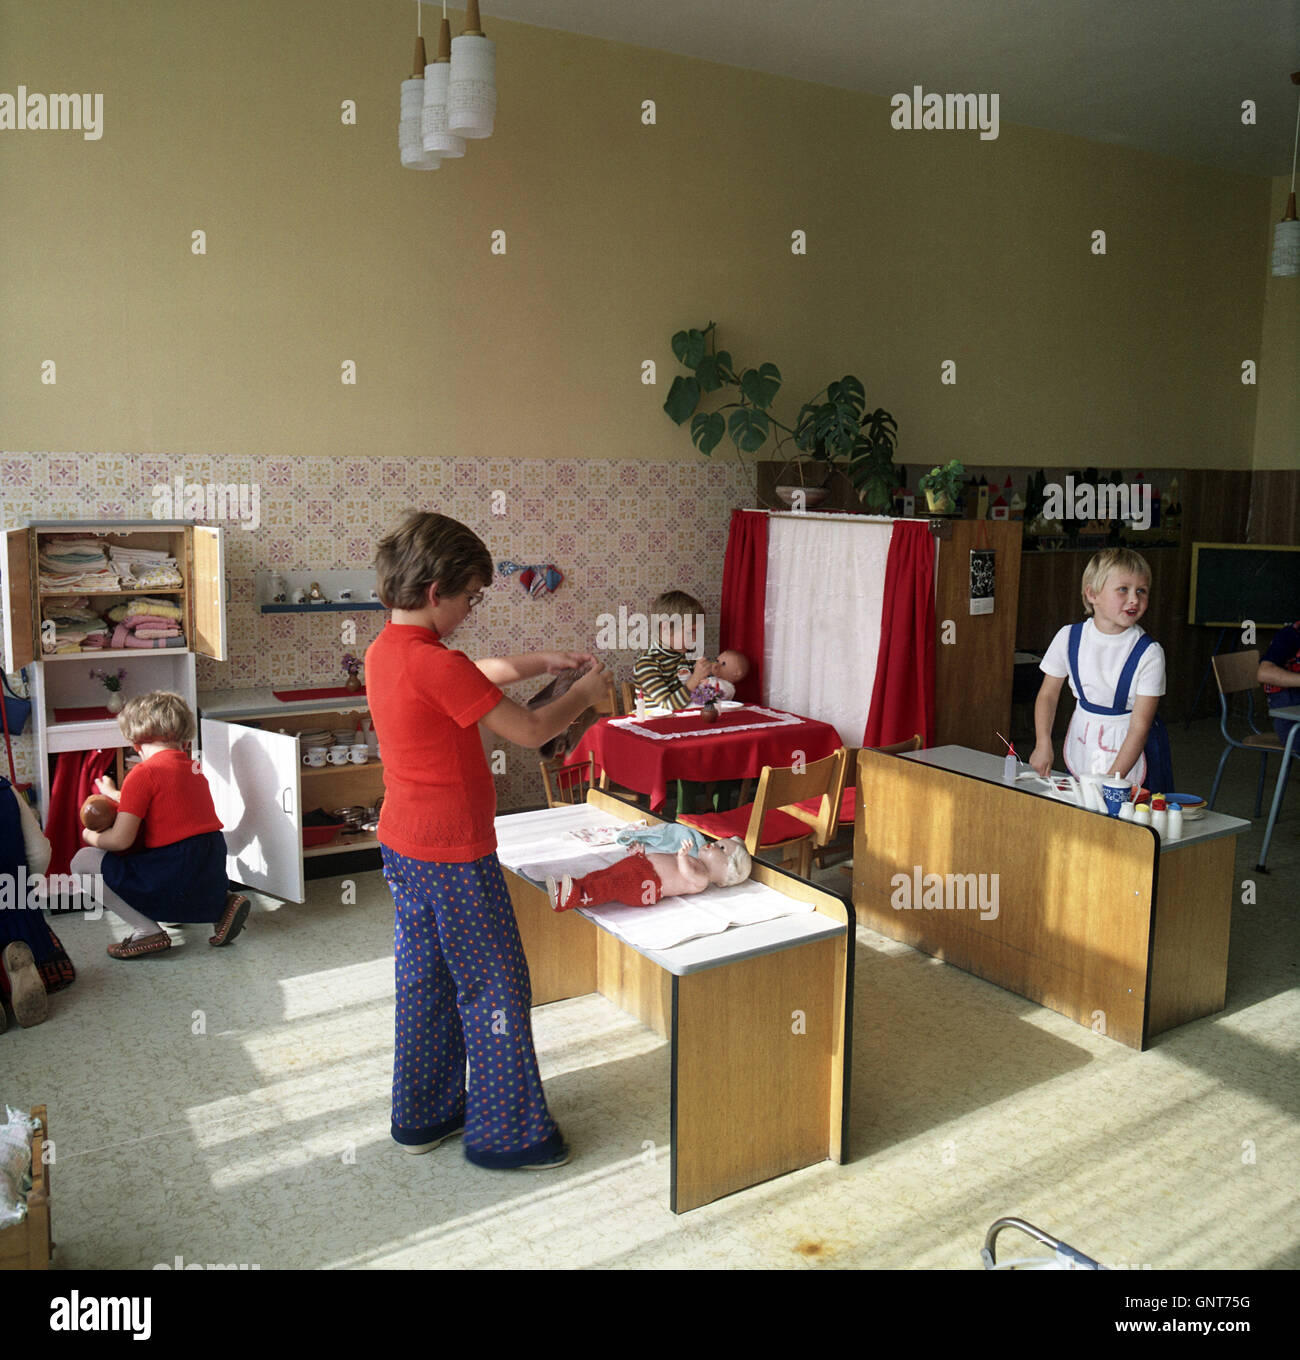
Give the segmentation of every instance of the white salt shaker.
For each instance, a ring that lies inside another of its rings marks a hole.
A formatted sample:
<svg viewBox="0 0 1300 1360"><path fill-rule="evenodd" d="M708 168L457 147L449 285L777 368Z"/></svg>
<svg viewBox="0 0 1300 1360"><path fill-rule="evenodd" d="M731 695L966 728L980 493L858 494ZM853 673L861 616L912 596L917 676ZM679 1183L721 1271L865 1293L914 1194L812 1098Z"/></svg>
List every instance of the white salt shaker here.
<svg viewBox="0 0 1300 1360"><path fill-rule="evenodd" d="M1135 805L1133 817L1134 822L1138 824L1150 826L1152 821L1149 805L1145 803Z"/></svg>
<svg viewBox="0 0 1300 1360"><path fill-rule="evenodd" d="M1166 813L1167 829L1163 837L1169 841L1175 841L1182 838L1183 830L1183 814L1181 806L1176 803L1169 803Z"/></svg>

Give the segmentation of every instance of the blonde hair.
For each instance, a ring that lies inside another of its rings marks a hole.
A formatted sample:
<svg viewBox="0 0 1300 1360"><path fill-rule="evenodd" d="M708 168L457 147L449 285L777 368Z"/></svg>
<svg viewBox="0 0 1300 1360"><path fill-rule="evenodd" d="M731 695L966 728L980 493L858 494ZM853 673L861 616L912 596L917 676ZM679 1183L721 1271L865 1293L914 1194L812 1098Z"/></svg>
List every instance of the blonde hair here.
<svg viewBox="0 0 1300 1360"><path fill-rule="evenodd" d="M195 718L186 701L175 692L155 691L128 699L118 715L119 728L131 745L174 743L183 743L192 739L196 730Z"/></svg>
<svg viewBox="0 0 1300 1360"><path fill-rule="evenodd" d="M728 859L728 870L724 873L721 886L731 886L744 881L750 876L752 860L743 840L734 836L718 842L724 849L730 848L731 852Z"/></svg>
<svg viewBox="0 0 1300 1360"><path fill-rule="evenodd" d="M485 586L493 580L493 562L487 547L471 529L452 518L432 512L412 511L398 528L379 541L375 563L378 596L388 609L419 610L427 601L428 587L437 582L440 595L452 597L466 590L477 577Z"/></svg>
<svg viewBox="0 0 1300 1360"><path fill-rule="evenodd" d="M1149 588L1152 578L1150 566L1140 554L1128 548L1117 547L1106 549L1095 554L1088 563L1082 576L1081 595L1086 616L1091 617L1094 611L1088 596L1089 590L1095 595L1100 594L1110 574L1120 571L1144 578Z"/></svg>

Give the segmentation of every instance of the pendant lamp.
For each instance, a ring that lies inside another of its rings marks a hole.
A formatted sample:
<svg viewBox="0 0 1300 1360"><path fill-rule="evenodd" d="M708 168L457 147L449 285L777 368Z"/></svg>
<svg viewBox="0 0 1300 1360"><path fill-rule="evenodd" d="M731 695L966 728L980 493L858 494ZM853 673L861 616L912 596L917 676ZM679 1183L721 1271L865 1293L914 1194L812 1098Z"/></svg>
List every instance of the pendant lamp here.
<svg viewBox="0 0 1300 1360"><path fill-rule="evenodd" d="M1300 225L1296 213L1296 157L1300 144L1300 106L1298 104L1296 134L1293 149L1293 164L1290 190L1283 219L1275 225L1271 261L1271 275L1275 277L1294 277L1300 274ZM1300 70L1290 76L1293 83L1300 85Z"/></svg>
<svg viewBox="0 0 1300 1360"><path fill-rule="evenodd" d="M424 68L424 90L421 126L423 149L444 158L464 157L466 148L465 138L449 133L448 126L447 93L451 68L452 43L450 25L445 13L445 2L437 52L435 60Z"/></svg>
<svg viewBox="0 0 1300 1360"><path fill-rule="evenodd" d="M424 93L424 73L426 62L425 46L422 36L417 36L415 51L413 76L401 84L401 117L399 125L399 147L402 166L419 170L437 170L442 162L438 155L424 151L422 132L422 116Z"/></svg>
<svg viewBox="0 0 1300 1360"><path fill-rule="evenodd" d="M495 78L495 43L482 35L478 0L468 0L465 33L451 42L451 59L447 94L448 130L453 135L468 139L485 139L492 135L497 101Z"/></svg>

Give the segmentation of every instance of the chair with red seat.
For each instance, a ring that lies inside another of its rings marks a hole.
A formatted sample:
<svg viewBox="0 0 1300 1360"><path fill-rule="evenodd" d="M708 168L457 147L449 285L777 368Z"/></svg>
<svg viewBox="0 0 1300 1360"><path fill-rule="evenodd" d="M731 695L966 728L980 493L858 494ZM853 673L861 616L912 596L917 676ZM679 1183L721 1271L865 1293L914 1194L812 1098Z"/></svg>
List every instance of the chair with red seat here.
<svg viewBox="0 0 1300 1360"><path fill-rule="evenodd" d="M826 844L814 848L813 859L816 865L821 866L828 855L852 851L856 811L856 772L859 748L849 748L845 785L833 836ZM900 754L921 749L924 740L920 734L916 734L908 740L879 748L869 748L884 754ZM805 810L810 810L810 803L804 803Z"/></svg>
<svg viewBox="0 0 1300 1360"><path fill-rule="evenodd" d="M787 863L793 852L798 875L807 877L814 847L824 844L831 834L843 792L848 753L844 747L822 760L789 768L765 766L761 773L754 802L731 811L678 816L678 821L713 838L742 837L751 856L768 849L784 848Z"/></svg>

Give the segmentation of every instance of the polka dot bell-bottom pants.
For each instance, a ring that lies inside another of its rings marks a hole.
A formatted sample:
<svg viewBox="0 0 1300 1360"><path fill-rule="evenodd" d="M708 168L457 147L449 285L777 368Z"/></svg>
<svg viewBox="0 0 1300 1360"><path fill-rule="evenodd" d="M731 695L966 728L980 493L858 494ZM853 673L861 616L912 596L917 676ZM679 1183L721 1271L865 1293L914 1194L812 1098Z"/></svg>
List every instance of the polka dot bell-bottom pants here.
<svg viewBox="0 0 1300 1360"><path fill-rule="evenodd" d="M395 901L396 1007L392 1137L401 1144L421 1144L463 1128L466 1159L485 1167L510 1167L551 1158L563 1148L563 1139L547 1108L532 1038L530 978L507 888L495 853L469 863L436 863L409 858L381 845L384 874Z"/></svg>

